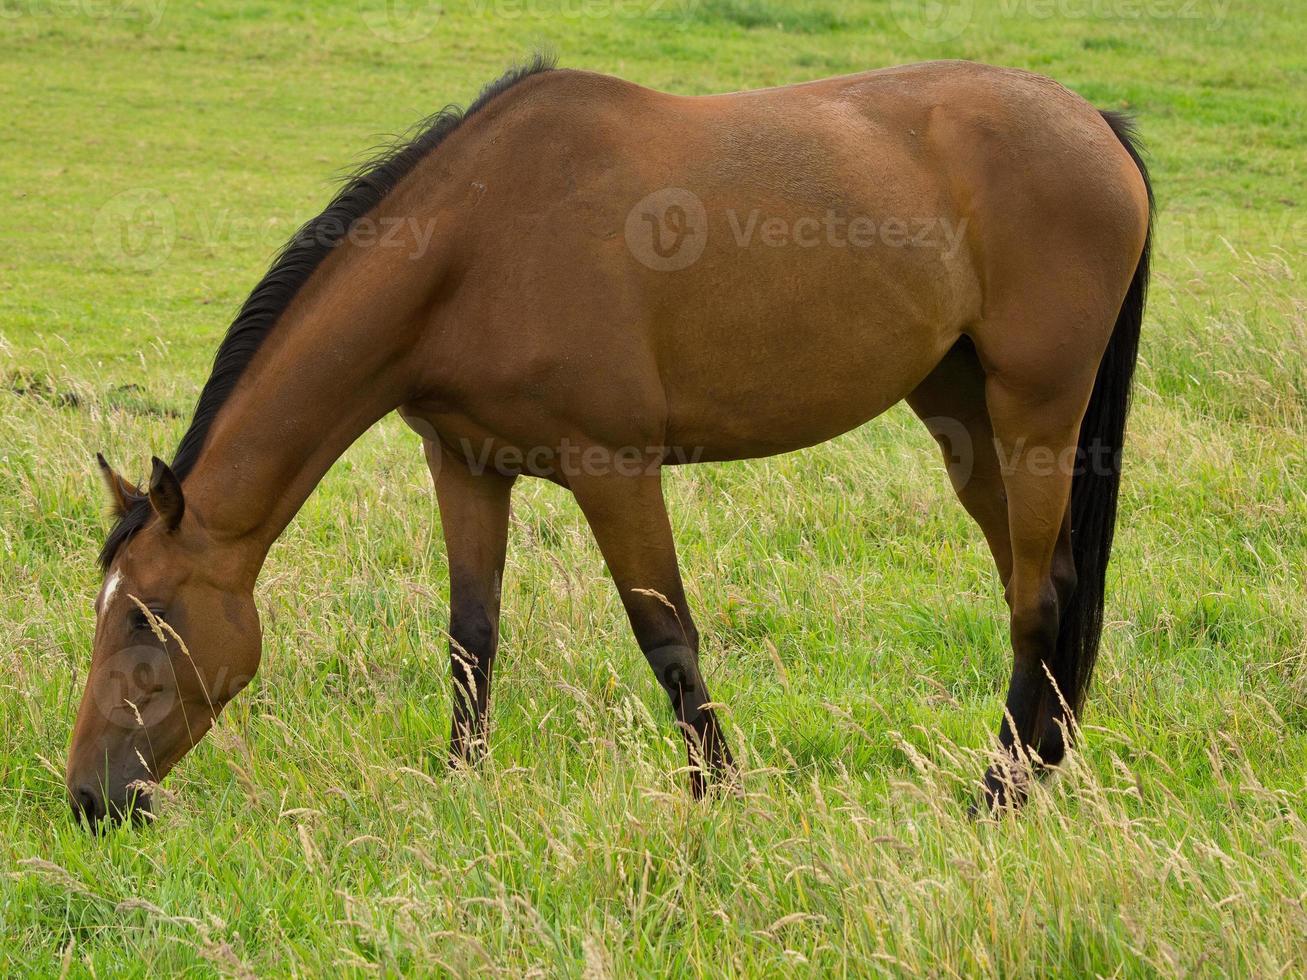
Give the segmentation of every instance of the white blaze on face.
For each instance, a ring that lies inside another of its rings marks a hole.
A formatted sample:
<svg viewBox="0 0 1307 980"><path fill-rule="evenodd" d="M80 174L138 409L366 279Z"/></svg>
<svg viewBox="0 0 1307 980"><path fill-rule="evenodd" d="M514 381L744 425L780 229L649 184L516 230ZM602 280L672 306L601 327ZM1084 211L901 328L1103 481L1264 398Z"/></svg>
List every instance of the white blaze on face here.
<svg viewBox="0 0 1307 980"><path fill-rule="evenodd" d="M121 584L122 575L120 571L115 571L106 582L103 590L100 610L102 615L106 609L107 610L113 601Z"/></svg>

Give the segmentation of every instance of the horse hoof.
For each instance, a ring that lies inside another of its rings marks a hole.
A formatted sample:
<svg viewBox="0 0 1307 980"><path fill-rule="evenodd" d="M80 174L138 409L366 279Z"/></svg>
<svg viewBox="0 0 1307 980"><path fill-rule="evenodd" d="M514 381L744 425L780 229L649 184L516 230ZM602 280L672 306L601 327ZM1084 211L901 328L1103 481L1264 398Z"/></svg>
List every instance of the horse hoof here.
<svg viewBox="0 0 1307 980"><path fill-rule="evenodd" d="M994 766L986 772L978 797L972 801L968 809L968 817L973 820L997 816L1018 810L1025 803L1027 792L1019 782L1019 776L1010 769L1000 773Z"/></svg>

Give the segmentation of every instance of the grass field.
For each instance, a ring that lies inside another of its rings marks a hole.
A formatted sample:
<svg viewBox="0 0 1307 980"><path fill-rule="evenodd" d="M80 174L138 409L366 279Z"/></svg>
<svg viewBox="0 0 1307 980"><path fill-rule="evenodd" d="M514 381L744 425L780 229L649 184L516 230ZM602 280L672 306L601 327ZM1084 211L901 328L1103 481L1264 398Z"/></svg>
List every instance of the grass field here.
<svg viewBox="0 0 1307 980"><path fill-rule="evenodd" d="M1307 468L1304 464L1307 85L1300 0L947 0L924 11L903 0L446 0L442 4L7 0L0 8L0 194L0 971L6 974L501 973L511 975L1307 975ZM267 650L260 676L170 779L156 827L94 839L73 825L62 793L63 756L88 663L105 507L92 459L98 449L139 478L151 453L172 453L222 331L282 240L326 201L333 177L379 139L477 88L538 44L553 47L562 61L686 94L764 86L927 58L959 57L1027 67L1058 79L1102 106L1136 111L1159 195L1155 284L1145 328L1104 643L1082 750L1016 820L969 822L965 807L996 728L1010 660L1000 588L981 536L954 499L926 433L904 407L830 444L770 461L680 468L667 489L709 676L746 769L743 797L693 804L685 790L682 748L575 505L560 489L533 480L516 492L489 765L476 774L447 774L446 572L438 518L416 437L389 418L345 455L271 554L258 590Z"/></svg>

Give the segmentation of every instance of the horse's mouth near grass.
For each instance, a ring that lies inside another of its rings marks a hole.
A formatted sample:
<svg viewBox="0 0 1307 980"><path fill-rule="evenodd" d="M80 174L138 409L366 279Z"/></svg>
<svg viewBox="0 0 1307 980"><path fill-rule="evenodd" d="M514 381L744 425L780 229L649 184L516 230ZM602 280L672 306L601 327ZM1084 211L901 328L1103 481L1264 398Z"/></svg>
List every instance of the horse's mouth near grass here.
<svg viewBox="0 0 1307 980"><path fill-rule="evenodd" d="M69 803L75 820L95 834L118 825L128 823L134 828L151 824L155 818L152 792L143 788L136 788L132 783L120 799L105 800L105 794L87 785L69 790Z"/></svg>

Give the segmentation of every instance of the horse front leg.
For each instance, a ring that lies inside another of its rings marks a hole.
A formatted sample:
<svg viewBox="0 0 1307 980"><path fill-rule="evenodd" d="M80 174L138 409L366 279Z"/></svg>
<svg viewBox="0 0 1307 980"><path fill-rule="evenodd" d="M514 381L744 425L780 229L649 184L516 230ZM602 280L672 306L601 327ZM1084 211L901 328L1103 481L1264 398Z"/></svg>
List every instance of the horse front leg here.
<svg viewBox="0 0 1307 980"><path fill-rule="evenodd" d="M669 699L687 743L691 772L691 790L696 799L704 795L707 777L730 773L734 765L699 669L698 638L682 586L675 546L662 492L660 474L656 469L631 476L607 475L574 479L570 486L589 523L611 573L641 649Z"/></svg>
<svg viewBox="0 0 1307 980"><path fill-rule="evenodd" d="M423 447L435 484L448 558L450 590L449 644L453 685L450 764L456 766L475 763L485 751L488 702L499 631L501 581L505 558L513 477L490 471L473 473L464 461L444 451L439 444L427 439Z"/></svg>

